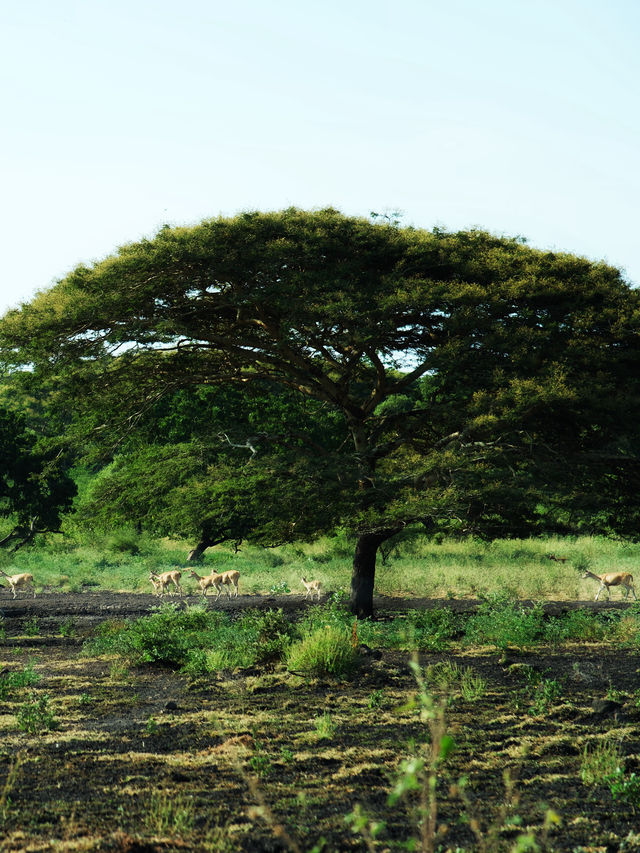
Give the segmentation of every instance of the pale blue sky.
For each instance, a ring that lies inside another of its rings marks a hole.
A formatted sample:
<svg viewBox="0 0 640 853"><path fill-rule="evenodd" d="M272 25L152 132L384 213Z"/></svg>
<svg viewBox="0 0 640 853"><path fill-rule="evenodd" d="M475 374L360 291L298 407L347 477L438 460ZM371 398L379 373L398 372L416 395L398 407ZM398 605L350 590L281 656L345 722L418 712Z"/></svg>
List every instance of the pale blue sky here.
<svg viewBox="0 0 640 853"><path fill-rule="evenodd" d="M48 286L78 264L109 255L118 245L154 233L163 223L190 224L208 217L246 210L333 206L349 214L401 209L405 224L455 229L476 226L498 233L525 236L533 246L571 251L624 268L630 281L640 283L639 205L640 191L640 2L633 0L301 0L0 0L0 72L2 84L1 232L3 236L0 313Z"/></svg>

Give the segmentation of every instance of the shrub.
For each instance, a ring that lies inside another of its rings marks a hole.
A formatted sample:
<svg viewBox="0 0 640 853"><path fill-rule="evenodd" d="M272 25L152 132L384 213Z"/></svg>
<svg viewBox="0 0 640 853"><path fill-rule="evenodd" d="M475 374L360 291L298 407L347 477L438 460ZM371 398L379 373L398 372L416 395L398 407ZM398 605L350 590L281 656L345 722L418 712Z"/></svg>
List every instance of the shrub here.
<svg viewBox="0 0 640 853"><path fill-rule="evenodd" d="M302 673L309 676L341 676L350 673L357 667L358 657L356 650L352 647L352 638L349 631L339 626L332 625L317 628L297 642L293 643L287 650L286 660L289 671Z"/></svg>
<svg viewBox="0 0 640 853"><path fill-rule="evenodd" d="M433 610L421 611L409 611L405 619L395 619L389 630L389 644L396 648L412 650L443 650L449 647L451 640L461 632L461 622L459 617L447 608Z"/></svg>
<svg viewBox="0 0 640 853"><path fill-rule="evenodd" d="M5 700L13 689L35 685L39 680L39 675L33 671L33 664L29 664L21 671L10 672L0 677L0 699Z"/></svg>
<svg viewBox="0 0 640 853"><path fill-rule="evenodd" d="M503 595L492 595L486 597L480 606L476 615L469 618L466 626L465 637L472 644L491 644L503 650L511 646L523 648L539 641L544 637L543 609L540 605L530 608L525 608Z"/></svg>
<svg viewBox="0 0 640 853"><path fill-rule="evenodd" d="M57 723L52 712L49 707L49 697L46 693L38 698L33 691L27 700L20 708L17 715L18 725L22 730L32 734L36 734L43 730L50 730L56 728Z"/></svg>

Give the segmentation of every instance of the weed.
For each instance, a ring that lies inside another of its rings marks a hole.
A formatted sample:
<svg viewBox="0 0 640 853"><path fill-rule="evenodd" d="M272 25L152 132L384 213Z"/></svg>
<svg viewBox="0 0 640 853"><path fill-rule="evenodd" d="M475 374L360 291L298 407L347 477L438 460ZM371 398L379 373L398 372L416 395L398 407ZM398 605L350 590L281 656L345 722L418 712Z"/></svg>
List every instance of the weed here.
<svg viewBox="0 0 640 853"><path fill-rule="evenodd" d="M269 775L273 768L273 766L269 756L264 751L264 745L258 740L254 741L255 753L249 760L249 764L252 770L259 776L263 778Z"/></svg>
<svg viewBox="0 0 640 853"><path fill-rule="evenodd" d="M377 821L371 818L364 810L360 804L356 804L352 812L345 816L345 821L351 828L352 832L361 835L365 842L367 848L371 853L375 853L376 847L376 837L385 829L385 823L382 821Z"/></svg>
<svg viewBox="0 0 640 853"><path fill-rule="evenodd" d="M580 769L580 778L585 785L591 786L605 783L609 778L613 777L623 764L619 744L611 740L604 740L599 742L592 748L586 745L583 752Z"/></svg>
<svg viewBox="0 0 640 853"><path fill-rule="evenodd" d="M636 807L640 806L640 777L634 772L629 776L625 776L622 768L619 765L614 772L606 780L612 794L613 800L618 800L632 806L634 814Z"/></svg>
<svg viewBox="0 0 640 853"><path fill-rule="evenodd" d="M61 636L70 638L75 636L76 630L73 620L70 618L60 624L59 629L59 633Z"/></svg>
<svg viewBox="0 0 640 853"><path fill-rule="evenodd" d="M402 799L412 801L414 792L418 792L419 801L415 809L414 821L420 832L421 850L425 853L433 853L436 849L436 844L442 833L437 822L438 811L437 790L438 774L440 766L455 746L454 739L446 732L445 712L446 698L435 699L427 689L427 680L416 658L409 661L418 687L417 695L407 707L418 711L421 721L427 725L429 736L427 742L417 749L417 753L401 762L400 771L394 788L388 798L388 803L393 806ZM408 843L415 845L416 839Z"/></svg>
<svg viewBox="0 0 640 853"><path fill-rule="evenodd" d="M80 706L87 706L92 704L93 700L91 696L85 692L84 692L77 697L77 701Z"/></svg>
<svg viewBox="0 0 640 853"><path fill-rule="evenodd" d="M283 581L272 585L269 589L270 594L275 595L279 595L288 594L292 591L287 581Z"/></svg>
<svg viewBox="0 0 640 853"><path fill-rule="evenodd" d="M367 707L372 710L380 708L382 704L384 695L384 690L379 689L372 692L367 701Z"/></svg>
<svg viewBox="0 0 640 853"><path fill-rule="evenodd" d="M326 713L321 716L315 718L315 733L318 740L329 740L334 737L336 730L336 724L328 713Z"/></svg>
<svg viewBox="0 0 640 853"><path fill-rule="evenodd" d="M156 791L151 794L149 805L145 817L145 824L148 830L155 834L162 835L170 834L181 835L189 833L193 828L195 820L195 811L191 799L173 792L169 793L160 791Z"/></svg>
<svg viewBox="0 0 640 853"><path fill-rule="evenodd" d="M292 751L284 747L280 747L280 755L281 759L285 764L289 764L293 763L294 759L294 755Z"/></svg>
<svg viewBox="0 0 640 853"><path fill-rule="evenodd" d="M4 700L8 698L12 690L28 686L33 686L39 681L40 677L33 669L33 664L29 664L20 671L10 672L0 677L0 699Z"/></svg>
<svg viewBox="0 0 640 853"><path fill-rule="evenodd" d="M540 716L547 712L552 704L559 698L562 693L562 688L559 682L554 679L541 679L538 683L534 685L532 693L532 703L529 709L530 713L535 716Z"/></svg>
<svg viewBox="0 0 640 853"><path fill-rule="evenodd" d="M44 694L38 698L35 693L31 692L30 696L23 704L18 711L17 718L18 725L21 730L31 734L37 734L44 730L51 730L57 727L57 722L49 706L49 696Z"/></svg>
<svg viewBox="0 0 640 853"><path fill-rule="evenodd" d="M34 616L24 624L24 634L31 637L36 636L40 634L40 627L38 618Z"/></svg>
<svg viewBox="0 0 640 853"><path fill-rule="evenodd" d="M158 724L154 717L150 716L147 721L145 727L144 731L146 735L154 735L158 730Z"/></svg>

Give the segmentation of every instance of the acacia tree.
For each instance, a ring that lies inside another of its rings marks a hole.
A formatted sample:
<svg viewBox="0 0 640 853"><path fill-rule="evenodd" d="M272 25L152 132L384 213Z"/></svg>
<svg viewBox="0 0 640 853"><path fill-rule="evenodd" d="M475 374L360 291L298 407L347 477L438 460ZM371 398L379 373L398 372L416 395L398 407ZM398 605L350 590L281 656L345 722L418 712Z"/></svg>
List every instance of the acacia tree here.
<svg viewBox="0 0 640 853"><path fill-rule="evenodd" d="M310 213L294 210L211 220L191 228L163 228L155 238L122 247L117 254L91 267L82 266L32 302L5 316L0 327L0 343L8 361L34 364L34 379L52 372L75 405L123 414L121 421L105 419L105 432L130 427L164 396L187 386L268 381L315 400L340 414L345 439L339 448L324 448L337 464L326 465L323 473L339 482L339 521L357 532L350 601L355 614L371 615L377 549L383 542L417 521L427 528L492 535L572 528L587 523L627 533L638 521L638 504L630 485L635 478L638 413L638 298L616 269L569 255L538 252L518 241L478 232L427 232L345 217L333 210ZM312 466L321 453L307 449L306 464Z"/></svg>
<svg viewBox="0 0 640 853"><path fill-rule="evenodd" d="M38 534L58 531L61 513L69 509L76 490L75 485L65 470L64 459L58 454L38 448L38 437L29 430L23 416L0 407L0 515L8 520L8 527L0 538L0 546L15 550L32 542Z"/></svg>

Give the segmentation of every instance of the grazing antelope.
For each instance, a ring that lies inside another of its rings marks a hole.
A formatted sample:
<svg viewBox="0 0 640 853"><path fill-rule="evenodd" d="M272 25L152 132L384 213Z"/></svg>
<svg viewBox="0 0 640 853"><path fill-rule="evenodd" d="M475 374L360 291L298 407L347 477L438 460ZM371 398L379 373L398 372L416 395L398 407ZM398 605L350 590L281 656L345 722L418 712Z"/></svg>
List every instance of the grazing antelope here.
<svg viewBox="0 0 640 853"><path fill-rule="evenodd" d="M218 598L220 594L221 579L221 575L214 572L210 575L203 577L197 574L194 570L190 570L190 575L197 581L202 593L203 597L207 597L207 589L214 587L218 590Z"/></svg>
<svg viewBox="0 0 640 853"><path fill-rule="evenodd" d="M553 561L563 563L563 564L567 562L568 558L566 557L559 557L554 554L546 554L547 558Z"/></svg>
<svg viewBox="0 0 640 853"><path fill-rule="evenodd" d="M178 591L181 596L183 592L180 582L182 573L176 569L159 574L155 572L150 572L149 579L154 587L155 593L163 596L167 586L172 583Z"/></svg>
<svg viewBox="0 0 640 853"><path fill-rule="evenodd" d="M631 590L635 600L637 598L633 581L633 576L627 572L612 572L598 575L586 569L582 576L583 579L590 577L600 582L600 586L596 594L595 599L597 601L603 589L607 590L608 597L610 600L610 587L615 586L621 586L625 588L624 598L628 598L629 590Z"/></svg>
<svg viewBox="0 0 640 853"><path fill-rule="evenodd" d="M312 600L314 592L317 596L318 601L320 597L320 589L321 583L317 580L307 581L306 578L302 577L301 580L306 590L305 599L310 595Z"/></svg>
<svg viewBox="0 0 640 853"><path fill-rule="evenodd" d="M9 575L0 569L0 572L7 580L13 594L13 598L16 599L16 589L29 588L33 590L34 598L36 597L36 592L33 583L33 575L29 573L22 573L14 575Z"/></svg>

